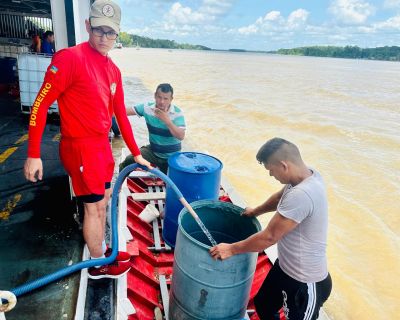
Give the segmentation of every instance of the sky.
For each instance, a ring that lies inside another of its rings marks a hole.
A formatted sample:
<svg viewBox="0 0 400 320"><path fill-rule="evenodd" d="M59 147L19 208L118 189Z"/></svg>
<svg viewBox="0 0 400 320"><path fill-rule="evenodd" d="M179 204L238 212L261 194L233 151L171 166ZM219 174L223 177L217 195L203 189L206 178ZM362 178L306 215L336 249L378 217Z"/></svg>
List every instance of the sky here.
<svg viewBox="0 0 400 320"><path fill-rule="evenodd" d="M315 45L334 45L338 46L355 45L363 48L370 47L400 45L400 0L258 0L114 0L121 5L122 13L122 30L129 33L156 39L165 39L174 40L179 43L199 44L215 49L275 50L282 48L290 48Z"/></svg>

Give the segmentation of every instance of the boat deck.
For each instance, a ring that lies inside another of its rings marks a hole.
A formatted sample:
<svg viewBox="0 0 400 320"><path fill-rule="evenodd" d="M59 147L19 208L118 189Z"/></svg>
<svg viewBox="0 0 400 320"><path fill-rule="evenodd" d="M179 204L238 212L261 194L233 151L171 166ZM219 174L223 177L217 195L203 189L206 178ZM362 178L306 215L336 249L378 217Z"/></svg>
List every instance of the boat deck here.
<svg viewBox="0 0 400 320"><path fill-rule="evenodd" d="M27 139L27 117L20 114L19 104L0 96L0 255L0 290L9 290L30 281L58 270L73 262L82 261L83 236L72 214L78 210L71 201L68 179L59 161L58 153L59 133L59 123L49 120L43 136L42 155L44 167L44 180L34 184L27 182L23 176L23 165L26 157ZM163 199L147 200L132 198L131 194L149 193L158 193L164 191L164 182L151 178L133 177L127 180L127 193L124 224L120 224L120 233L123 243L119 248L128 250L133 256L131 269L124 282L105 279L95 281L89 280L87 292L83 287L84 294L82 299L78 299L80 280L85 279L85 270L18 298L17 306L5 315L0 313L0 319L14 320L59 319L124 319L137 320L164 319L168 313L168 292L171 278L173 261L173 252L163 241L161 235L162 222L160 218L148 225L137 217L148 202L152 203L162 212L164 204ZM251 292L247 318L258 319L256 315L252 315L253 306L252 300L272 264L269 257L275 258L268 251L268 257L264 252L259 255L257 268ZM228 201L244 206L228 184L222 183L221 200ZM113 140L113 153L117 163L124 145L120 138ZM136 136L139 145L144 145L145 135ZM115 300L114 292L123 298ZM135 128L139 130L140 125L135 121ZM116 165L115 174L119 171Z"/></svg>
<svg viewBox="0 0 400 320"><path fill-rule="evenodd" d="M23 175L23 166L26 158L28 118L20 114L20 105L6 96L0 96L0 256L0 290L10 290L27 282L48 274L68 265L72 261L81 261L83 243L82 234L73 218L68 179L59 161L58 152L59 124L51 119L45 129L42 146L42 157L44 165L44 180L34 184L26 181ZM32 292L18 298L17 306L5 315L7 320L67 319L73 319L75 312L79 283L79 273L71 276L47 286L43 289ZM0 314L0 319L5 316Z"/></svg>
<svg viewBox="0 0 400 320"><path fill-rule="evenodd" d="M173 251L162 239L161 233L163 224L161 216L150 224L141 220L138 216L148 203L153 204L161 213L164 209L164 200L162 195L165 191L165 185L160 179L145 177L141 173L133 172L127 182L128 193L132 194L127 199L127 226L133 238L127 245L127 251L132 254L132 267L127 277L127 296L134 307L135 313L128 316L129 320L159 320L168 318L169 291L173 268ZM256 270L250 294L247 318L258 319L254 312L253 299L268 272L272 266L272 262L265 253L259 253ZM232 201L221 186L220 195L220 201ZM145 200L140 198L143 193L155 194L154 200ZM161 196L157 200L157 194Z"/></svg>

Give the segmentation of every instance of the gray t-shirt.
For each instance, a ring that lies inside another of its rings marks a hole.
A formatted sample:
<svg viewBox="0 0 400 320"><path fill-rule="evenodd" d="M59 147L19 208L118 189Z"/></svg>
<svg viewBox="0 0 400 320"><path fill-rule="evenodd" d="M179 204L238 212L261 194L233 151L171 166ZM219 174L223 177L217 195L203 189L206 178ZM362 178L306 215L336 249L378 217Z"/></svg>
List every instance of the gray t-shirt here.
<svg viewBox="0 0 400 320"><path fill-rule="evenodd" d="M296 186L286 185L284 191L277 208L278 213L285 217L295 221L299 224L294 229L278 241L278 252L279 264L283 271L291 277L302 282L317 282L326 278L328 274L326 254L328 215L328 208L326 190L322 176L311 168L313 174L304 180Z"/></svg>

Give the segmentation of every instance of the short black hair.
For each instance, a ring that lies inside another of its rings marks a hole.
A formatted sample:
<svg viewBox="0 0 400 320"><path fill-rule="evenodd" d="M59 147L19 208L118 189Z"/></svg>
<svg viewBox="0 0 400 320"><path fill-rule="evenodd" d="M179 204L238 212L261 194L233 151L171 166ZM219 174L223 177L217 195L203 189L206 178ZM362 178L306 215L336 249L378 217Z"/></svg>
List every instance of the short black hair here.
<svg viewBox="0 0 400 320"><path fill-rule="evenodd" d="M168 83L162 83L157 86L156 92L160 90L160 91L164 93L168 93L171 92L171 96L173 96L173 87Z"/></svg>
<svg viewBox="0 0 400 320"><path fill-rule="evenodd" d="M257 161L264 164L268 163L271 157L279 150L283 149L283 152L279 152L281 158L283 158L278 160L289 160L296 161L301 158L300 153L296 145L282 138L275 137L267 141L259 150L256 156Z"/></svg>
<svg viewBox="0 0 400 320"><path fill-rule="evenodd" d="M53 36L54 34L54 32L50 31L46 31L43 36L44 40L45 39L50 36Z"/></svg>

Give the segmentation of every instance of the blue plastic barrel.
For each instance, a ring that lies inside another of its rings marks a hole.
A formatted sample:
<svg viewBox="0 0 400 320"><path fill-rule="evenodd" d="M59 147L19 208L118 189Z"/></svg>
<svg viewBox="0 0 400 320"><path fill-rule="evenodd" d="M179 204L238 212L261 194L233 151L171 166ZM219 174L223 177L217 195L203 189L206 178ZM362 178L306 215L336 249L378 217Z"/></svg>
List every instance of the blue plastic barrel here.
<svg viewBox="0 0 400 320"><path fill-rule="evenodd" d="M179 225L174 256L173 274L170 293L169 314L169 320L183 319L188 320L231 320L244 318L249 298L251 287L256 266L258 253L249 253L236 255L224 261L212 259L209 253L209 241L185 207L179 215ZM239 216L243 209L230 203L206 200L192 202L193 208L217 242L231 243L243 240L262 229L257 219Z"/></svg>
<svg viewBox="0 0 400 320"><path fill-rule="evenodd" d="M222 165L221 161L212 156L201 153L189 152L180 152L171 156L168 160L168 176L176 185L183 195L186 200L190 203L194 201L207 199L218 200L219 193ZM176 237L178 226L178 216L183 206L170 186L167 186L166 193L165 215L164 219L163 236L164 241L171 247L175 246Z"/></svg>

